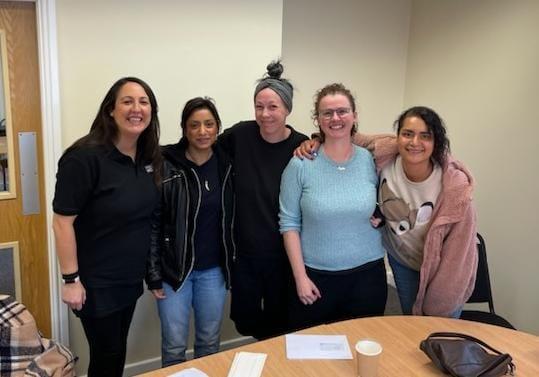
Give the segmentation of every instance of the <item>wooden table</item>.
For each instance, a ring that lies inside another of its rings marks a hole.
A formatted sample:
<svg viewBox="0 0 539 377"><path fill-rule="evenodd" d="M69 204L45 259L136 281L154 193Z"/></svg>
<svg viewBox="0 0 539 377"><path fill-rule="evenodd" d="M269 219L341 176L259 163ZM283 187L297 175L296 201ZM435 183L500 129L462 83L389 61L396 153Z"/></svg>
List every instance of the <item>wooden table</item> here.
<svg viewBox="0 0 539 377"><path fill-rule="evenodd" d="M435 317L387 316L358 319L314 327L300 332L307 334L346 334L353 354L356 341L363 338L375 339L384 346L379 365L379 376L444 376L419 349L419 343L431 333L437 331L461 332L477 337L498 350L510 353L516 366L516 376L539 376L539 337L525 333L500 327L475 322ZM355 360L287 360L284 335L268 340L247 345L166 368L147 373L141 376L152 377L164 377L181 370L192 367L199 369L211 377L226 377L236 352L242 351L267 353L267 357L262 374L263 377L283 377L356 376Z"/></svg>

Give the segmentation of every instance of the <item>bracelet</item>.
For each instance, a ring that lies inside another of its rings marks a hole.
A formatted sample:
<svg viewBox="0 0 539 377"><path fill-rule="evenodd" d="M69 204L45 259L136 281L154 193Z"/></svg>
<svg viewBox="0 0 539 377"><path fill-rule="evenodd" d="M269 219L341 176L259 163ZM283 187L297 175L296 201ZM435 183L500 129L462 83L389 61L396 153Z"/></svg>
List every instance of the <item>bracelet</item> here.
<svg viewBox="0 0 539 377"><path fill-rule="evenodd" d="M76 272L68 274L62 274L62 282L65 284L69 284L74 283L80 280L78 271L76 271Z"/></svg>
<svg viewBox="0 0 539 377"><path fill-rule="evenodd" d="M79 276L78 270L74 272L69 274L62 274L62 279L68 279L66 280L73 279Z"/></svg>
<svg viewBox="0 0 539 377"><path fill-rule="evenodd" d="M62 282L65 284L72 284L80 281L80 280L79 276L75 276L77 277L70 279L66 279L62 278Z"/></svg>

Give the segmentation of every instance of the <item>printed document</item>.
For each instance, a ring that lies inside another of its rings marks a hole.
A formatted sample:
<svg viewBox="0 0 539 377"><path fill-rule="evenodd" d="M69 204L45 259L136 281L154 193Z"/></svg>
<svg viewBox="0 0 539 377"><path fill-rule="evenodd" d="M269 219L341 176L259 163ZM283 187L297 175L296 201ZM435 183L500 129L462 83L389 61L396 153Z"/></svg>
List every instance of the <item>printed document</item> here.
<svg viewBox="0 0 539 377"><path fill-rule="evenodd" d="M289 334L285 336L286 338L286 353L288 359L353 359L347 339L346 335L311 335Z"/></svg>
<svg viewBox="0 0 539 377"><path fill-rule="evenodd" d="M208 377L208 375L201 371L195 368L189 368L173 374L168 376L169 377Z"/></svg>

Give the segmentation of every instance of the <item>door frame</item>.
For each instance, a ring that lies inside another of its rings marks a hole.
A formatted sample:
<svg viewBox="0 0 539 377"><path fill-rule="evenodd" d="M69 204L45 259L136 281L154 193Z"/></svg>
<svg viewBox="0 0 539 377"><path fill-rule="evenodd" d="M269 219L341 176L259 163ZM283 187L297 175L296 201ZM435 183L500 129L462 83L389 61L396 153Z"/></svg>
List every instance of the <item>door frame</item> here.
<svg viewBox="0 0 539 377"><path fill-rule="evenodd" d="M56 165L63 151L62 144L58 55L56 21L56 0L21 0L34 2L36 7L36 15L41 101L41 116L43 140L46 223L47 229L47 243L50 295L51 319L51 331L53 339L69 346L69 333L68 310L61 300L59 270L56 258L54 239L52 228L52 202L54 194L55 185Z"/></svg>

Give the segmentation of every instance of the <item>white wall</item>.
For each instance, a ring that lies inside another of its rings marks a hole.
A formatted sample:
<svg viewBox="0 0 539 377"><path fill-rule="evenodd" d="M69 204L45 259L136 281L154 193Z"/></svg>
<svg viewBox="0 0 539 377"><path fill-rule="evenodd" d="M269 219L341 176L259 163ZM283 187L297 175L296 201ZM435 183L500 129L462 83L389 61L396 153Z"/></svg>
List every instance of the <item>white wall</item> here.
<svg viewBox="0 0 539 377"><path fill-rule="evenodd" d="M535 198L539 190L538 165L536 154L539 137L536 112L539 101L539 2L532 0L498 1L486 0L458 0L448 1L414 0L410 36L408 67L406 77L405 106L416 104L430 105L444 117L448 128L454 154L471 168L477 180L475 195L479 217L479 230L486 239L496 311L506 317L519 329L539 335L539 303L537 269L539 262L539 204Z"/></svg>
<svg viewBox="0 0 539 377"><path fill-rule="evenodd" d="M182 106L189 98L199 95L210 95L216 100L224 125L228 126L240 120L253 118L253 92L256 81L265 71L267 63L281 54L282 19L282 1L246 0L214 0L182 1L153 0L105 1L57 0L57 11L63 146L67 147L75 140L88 132L90 125L107 90L118 78L129 75L137 76L148 82L158 98L163 144L177 141L180 135L179 119ZM129 339L127 364L142 362L160 356L160 331L153 298L148 293L138 303ZM79 321L71 316L70 324L72 349L81 357L78 366L78 374L85 373L88 359L86 342ZM231 322L226 319L222 336L223 340L237 337Z"/></svg>
<svg viewBox="0 0 539 377"><path fill-rule="evenodd" d="M342 82L355 94L359 112L359 130L370 132L391 131L390 126L402 106L404 91L409 22L411 0L336 0L329 2L322 0L286 0L284 4L283 27L283 59L286 65L286 73L296 86L294 108L289 120L291 124L309 135L315 130L311 118L315 91L332 82Z"/></svg>

